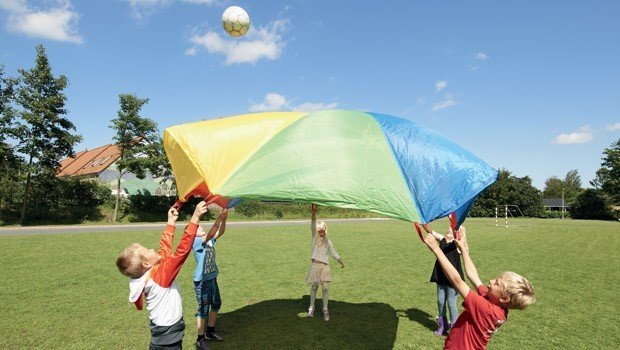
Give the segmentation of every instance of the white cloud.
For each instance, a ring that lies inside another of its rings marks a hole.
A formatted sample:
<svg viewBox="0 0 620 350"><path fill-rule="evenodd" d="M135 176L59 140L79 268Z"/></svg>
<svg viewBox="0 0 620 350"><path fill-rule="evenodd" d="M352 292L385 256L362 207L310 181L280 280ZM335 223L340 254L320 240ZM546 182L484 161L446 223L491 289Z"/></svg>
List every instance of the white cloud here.
<svg viewBox="0 0 620 350"><path fill-rule="evenodd" d="M274 111L280 110L288 106L289 103L286 98L282 95L275 93L268 93L264 98L263 102L256 104L251 105L249 109L251 112Z"/></svg>
<svg viewBox="0 0 620 350"><path fill-rule="evenodd" d="M204 5L213 5L219 2L215 0L123 0L130 4L132 11L132 15L138 22L142 22L155 13L160 10L172 5L175 1L193 4Z"/></svg>
<svg viewBox="0 0 620 350"><path fill-rule="evenodd" d="M139 22L143 21L157 11L170 5L173 2L170 0L124 0L130 3L132 11L132 16Z"/></svg>
<svg viewBox="0 0 620 350"><path fill-rule="evenodd" d="M585 125L577 131L567 134L562 133L550 142L557 144L568 144L585 143L591 141L593 138L593 134L590 125Z"/></svg>
<svg viewBox="0 0 620 350"><path fill-rule="evenodd" d="M606 126L606 130L611 131L616 131L620 130L620 121L619 123L611 124Z"/></svg>
<svg viewBox="0 0 620 350"><path fill-rule="evenodd" d="M8 16L6 22L7 29L11 32L24 34L30 37L48 39L58 41L78 43L79 44L83 43L82 37L78 34L77 27L79 16L73 9L70 0L56 0L57 5L46 10L30 7L26 0L0 0L0 8L8 12Z"/></svg>
<svg viewBox="0 0 620 350"><path fill-rule="evenodd" d="M306 112L311 112L329 109L335 109L339 104L335 102L330 103L316 102L305 102L297 105L293 105L292 101L287 99L286 97L277 93L268 93L262 102L253 104L249 107L249 111L254 112L274 111L285 110L301 111Z"/></svg>
<svg viewBox="0 0 620 350"><path fill-rule="evenodd" d="M448 108L457 104L457 103L454 99L447 97L446 99L440 102L434 104L431 108L431 112L436 112L440 110Z"/></svg>
<svg viewBox="0 0 620 350"><path fill-rule="evenodd" d="M444 89L448 86L448 84L446 80L440 80L435 82L435 88L436 92L439 92Z"/></svg>
<svg viewBox="0 0 620 350"><path fill-rule="evenodd" d="M0 0L0 8L12 12L23 12L27 10L27 5L26 0Z"/></svg>
<svg viewBox="0 0 620 350"><path fill-rule="evenodd" d="M187 55L196 55L199 49L204 49L210 53L224 55L226 59L225 63L228 65L236 63L255 63L262 58L270 60L275 60L279 58L285 45L282 35L288 28L289 24L288 20L277 20L272 22L266 27L260 27L255 30L252 26L249 32L244 37L238 38L224 38L219 32L209 31L203 35L195 34L188 40L193 44L186 52Z"/></svg>
<svg viewBox="0 0 620 350"><path fill-rule="evenodd" d="M477 52L474 56L475 59L480 60L486 60L490 57L485 53L481 52Z"/></svg>

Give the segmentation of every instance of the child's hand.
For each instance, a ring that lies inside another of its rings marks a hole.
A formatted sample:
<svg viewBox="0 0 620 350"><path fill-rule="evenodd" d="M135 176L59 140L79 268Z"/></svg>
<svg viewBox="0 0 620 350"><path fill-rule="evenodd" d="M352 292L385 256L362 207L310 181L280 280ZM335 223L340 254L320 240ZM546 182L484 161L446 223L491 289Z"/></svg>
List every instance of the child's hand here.
<svg viewBox="0 0 620 350"><path fill-rule="evenodd" d="M340 264L341 268L344 268L345 267L344 263L342 259L339 259L338 262Z"/></svg>
<svg viewBox="0 0 620 350"><path fill-rule="evenodd" d="M311 204L311 209L313 213L316 213L318 209L318 206L315 204Z"/></svg>
<svg viewBox="0 0 620 350"><path fill-rule="evenodd" d="M457 246L461 251L462 252L467 249L468 249L468 247L466 235L466 231L461 229L460 228L461 233L460 231L461 238L455 241L457 245Z"/></svg>
<svg viewBox="0 0 620 350"><path fill-rule="evenodd" d="M190 221L191 222L195 224L198 224L201 218L207 211L207 205L205 201L202 201L197 204L194 212L192 217Z"/></svg>
<svg viewBox="0 0 620 350"><path fill-rule="evenodd" d="M429 224L423 224L422 226L427 233L431 233L433 231L430 228Z"/></svg>
<svg viewBox="0 0 620 350"><path fill-rule="evenodd" d="M177 209L173 207L171 207L168 212L168 224L174 225L179 216L179 213Z"/></svg>
<svg viewBox="0 0 620 350"><path fill-rule="evenodd" d="M439 249L439 245L436 239L432 233L429 233L424 236L424 241L425 243L429 248L432 252L435 248Z"/></svg>

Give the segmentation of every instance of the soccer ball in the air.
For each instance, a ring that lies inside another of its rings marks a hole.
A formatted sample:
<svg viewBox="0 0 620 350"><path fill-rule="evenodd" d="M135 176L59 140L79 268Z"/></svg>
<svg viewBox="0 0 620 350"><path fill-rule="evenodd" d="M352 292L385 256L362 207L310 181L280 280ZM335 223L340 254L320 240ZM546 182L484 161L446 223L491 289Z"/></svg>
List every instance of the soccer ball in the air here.
<svg viewBox="0 0 620 350"><path fill-rule="evenodd" d="M237 6L232 6L227 8L224 12L222 16L222 23L223 27L230 35L234 37L238 37L246 34L249 29L250 25L250 20L249 16L246 11L242 8Z"/></svg>

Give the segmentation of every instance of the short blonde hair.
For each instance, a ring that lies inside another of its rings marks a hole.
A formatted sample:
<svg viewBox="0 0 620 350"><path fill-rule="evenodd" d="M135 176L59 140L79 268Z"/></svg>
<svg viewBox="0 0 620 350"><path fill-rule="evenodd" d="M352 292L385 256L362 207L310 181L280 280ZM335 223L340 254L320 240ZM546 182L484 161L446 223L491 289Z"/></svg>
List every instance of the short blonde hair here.
<svg viewBox="0 0 620 350"><path fill-rule="evenodd" d="M522 310L536 301L532 284L525 278L513 272L507 271L499 275L503 282L504 292L509 299L507 306L510 309L518 309Z"/></svg>
<svg viewBox="0 0 620 350"><path fill-rule="evenodd" d="M133 278L138 278L142 276L145 272L143 268L142 264L144 260L144 256L137 251L141 248L141 245L137 243L134 243L123 250L116 260L116 265L121 273L126 276Z"/></svg>
<svg viewBox="0 0 620 350"><path fill-rule="evenodd" d="M328 231L327 230L327 228L325 222L321 221L319 221L316 225L316 227L317 231L322 230Z"/></svg>

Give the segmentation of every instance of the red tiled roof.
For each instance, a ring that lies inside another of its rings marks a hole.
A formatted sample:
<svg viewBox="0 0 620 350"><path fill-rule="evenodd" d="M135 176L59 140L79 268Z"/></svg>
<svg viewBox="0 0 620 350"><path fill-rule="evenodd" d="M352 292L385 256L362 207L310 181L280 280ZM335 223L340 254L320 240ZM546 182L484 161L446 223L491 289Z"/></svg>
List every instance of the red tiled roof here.
<svg viewBox="0 0 620 350"><path fill-rule="evenodd" d="M115 144L109 144L90 150L86 150L78 152L72 157L66 158L60 161L60 166L57 175L58 177L69 176L82 176L92 174L99 174L106 169L120 157L120 152Z"/></svg>

